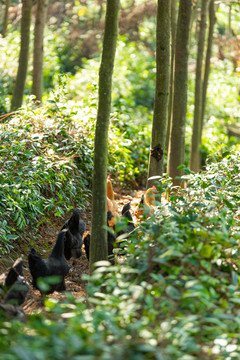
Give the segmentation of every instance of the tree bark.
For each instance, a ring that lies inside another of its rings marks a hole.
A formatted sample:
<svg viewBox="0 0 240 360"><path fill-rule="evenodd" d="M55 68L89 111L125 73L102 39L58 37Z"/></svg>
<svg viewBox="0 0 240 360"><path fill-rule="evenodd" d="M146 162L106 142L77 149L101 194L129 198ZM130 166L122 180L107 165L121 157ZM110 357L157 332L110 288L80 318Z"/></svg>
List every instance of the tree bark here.
<svg viewBox="0 0 240 360"><path fill-rule="evenodd" d="M44 39L44 28L46 20L47 10L48 4L48 0L37 0L37 5L35 25L34 34L34 42L33 65L33 73L32 94L36 96L36 100L41 103L42 99L43 87L43 67L44 45L43 47Z"/></svg>
<svg viewBox="0 0 240 360"><path fill-rule="evenodd" d="M207 91L208 82L210 70L210 62L212 50L214 27L216 20L214 5L214 0L210 0L209 9L209 25L208 38L208 42L205 61L205 67L203 83L202 98L201 122L201 131L202 131L204 123L205 107L206 103Z"/></svg>
<svg viewBox="0 0 240 360"><path fill-rule="evenodd" d="M163 169L164 152L165 148L166 136L168 117L169 90L170 78L170 5L170 1L158 0L157 21L157 25L156 36L157 40L156 59L157 68L156 75L154 110L152 130L151 146L149 160L148 178L157 175L162 175ZM149 179L147 182L147 188L151 187L155 181Z"/></svg>
<svg viewBox="0 0 240 360"><path fill-rule="evenodd" d="M32 4L32 0L22 0L22 8L21 31L21 40L18 69L15 86L12 99L11 106L12 111L22 106L24 91L26 78L27 74L28 60L29 48L30 30L31 20Z"/></svg>
<svg viewBox="0 0 240 360"><path fill-rule="evenodd" d="M170 90L169 101L168 118L168 122L166 140L166 149L168 150L169 146L169 142L171 127L172 122L173 106L174 83L174 70L175 54L176 38L177 18L177 0L171 0L171 56L170 77Z"/></svg>
<svg viewBox="0 0 240 360"><path fill-rule="evenodd" d="M106 260L108 256L107 245L107 232L106 228L107 220L107 208L106 204L107 184L107 167L108 145L108 131L111 106L111 95L112 79L118 32L118 24L119 0L107 0L107 6L105 28L103 43L103 49L99 75L99 92L98 109L95 136L94 161L93 180L92 222L90 250L90 271L93 272L93 264L97 261L102 260Z"/></svg>
<svg viewBox="0 0 240 360"><path fill-rule="evenodd" d="M190 163L190 170L197 172L200 170L201 158L200 153L201 135L202 131L201 122L202 100L202 84L203 86L202 78L202 74L203 60L205 40L206 24L206 20L208 4L208 0L202 0L201 15L198 37L197 62L196 67L195 90L194 112L193 127L191 146Z"/></svg>
<svg viewBox="0 0 240 360"><path fill-rule="evenodd" d="M6 36L8 24L9 12L10 0L5 0L5 5L3 17L2 34L3 39Z"/></svg>
<svg viewBox="0 0 240 360"><path fill-rule="evenodd" d="M186 124L187 102L188 76L188 49L190 29L191 14L192 4L192 0L180 0L179 6L176 38L175 59L175 69L174 90L172 123L170 137L168 163L168 175L173 178L173 185L180 185L180 180L175 178L182 175L182 171L177 168L184 163L185 147L185 128Z"/></svg>

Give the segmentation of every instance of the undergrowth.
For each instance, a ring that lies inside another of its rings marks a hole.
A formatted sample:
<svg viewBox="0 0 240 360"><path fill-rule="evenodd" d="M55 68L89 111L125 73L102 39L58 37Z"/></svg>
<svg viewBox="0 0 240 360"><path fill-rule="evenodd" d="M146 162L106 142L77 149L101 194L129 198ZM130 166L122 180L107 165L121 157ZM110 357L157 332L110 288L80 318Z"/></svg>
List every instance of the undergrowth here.
<svg viewBox="0 0 240 360"><path fill-rule="evenodd" d="M239 349L240 316L239 307L240 300L239 283L239 207L240 203L239 184L240 165L239 161L240 155L239 149L217 156L214 163L208 164L205 173L184 175L187 186L177 192L172 186L171 178L164 176L158 186L159 194L168 201L159 202L155 215L141 223L131 237L124 242L126 256L121 258L121 262L113 266L106 262L100 262L91 277L84 277L88 281L86 298L74 299L70 293L66 302L60 303L56 300L48 298L45 303L45 316L41 314L31 315L25 324L6 321L1 325L0 354L5 360L34 359L106 359L123 359L192 360L197 358L203 360L238 359Z"/></svg>
<svg viewBox="0 0 240 360"><path fill-rule="evenodd" d="M85 209L91 202L91 189L93 165L93 149L96 114L96 101L90 98L87 107L66 101L64 77L60 77L60 87L49 99L46 105L42 107L36 107L33 100L29 98L29 103L11 118L0 125L0 136L1 140L0 151L1 155L0 160L0 219L1 223L0 234L1 243L0 254L11 251L14 247L15 242L23 233L27 227L32 242L38 238L40 225L51 221L58 216L63 216L75 206ZM137 180L140 184L144 180L148 157L148 150L144 145L147 137L145 129L139 132L139 127L135 126L125 125L118 118L118 114L114 114L109 133L109 163L108 172L116 184L135 186ZM130 131L140 135L130 140Z"/></svg>
<svg viewBox="0 0 240 360"><path fill-rule="evenodd" d="M0 204L1 224L1 240L4 245L1 250L9 250L14 245L11 240L16 239L26 227L31 225L37 228L42 222L51 221L52 216L60 216L76 204L84 208L90 195L89 187L92 167L92 152L86 137L81 134L76 137L76 132L67 118L61 115L50 117L48 111L35 109L21 112L8 122L1 126L1 175L1 200Z"/></svg>

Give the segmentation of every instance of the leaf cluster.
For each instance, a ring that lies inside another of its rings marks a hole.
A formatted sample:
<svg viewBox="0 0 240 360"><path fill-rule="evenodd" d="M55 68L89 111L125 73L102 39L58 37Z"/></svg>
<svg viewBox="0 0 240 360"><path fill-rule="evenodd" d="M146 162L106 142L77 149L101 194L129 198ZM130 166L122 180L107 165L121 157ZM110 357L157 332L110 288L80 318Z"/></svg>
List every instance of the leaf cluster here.
<svg viewBox="0 0 240 360"><path fill-rule="evenodd" d="M87 138L87 132L78 134L74 123L71 119L72 113L55 99L51 101L47 107L39 109L29 106L8 122L1 125L1 135L0 180L1 184L0 188L1 196L0 206L1 226L1 252L8 251L14 246L12 240L16 239L28 228L36 236L39 226L43 223L51 221L53 216L60 216L77 204L83 208L88 204L90 193L89 187L93 165L92 154L92 147Z"/></svg>

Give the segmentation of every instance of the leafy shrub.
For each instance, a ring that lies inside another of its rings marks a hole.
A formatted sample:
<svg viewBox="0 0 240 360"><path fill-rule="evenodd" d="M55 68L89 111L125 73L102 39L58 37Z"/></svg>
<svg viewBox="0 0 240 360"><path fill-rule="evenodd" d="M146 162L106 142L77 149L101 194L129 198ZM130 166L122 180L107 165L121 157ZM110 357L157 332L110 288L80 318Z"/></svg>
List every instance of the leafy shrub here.
<svg viewBox="0 0 240 360"><path fill-rule="evenodd" d="M30 315L26 324L3 322L1 327L0 352L4 359L15 360L26 358L35 359L49 358L56 359L96 359L126 358L133 359L183 360L196 358L207 359L237 359L239 351L239 304L240 300L239 285L239 193L240 153L238 149L219 156L214 163L207 165L207 171L200 174L184 175L188 185L186 189L172 189L171 178L163 177L157 189L163 198L168 197L168 202L159 202L156 214L140 224L131 238L126 240L127 254L120 264L113 266L106 262L100 262L92 276L88 277L87 293L88 297L75 300L69 293L67 301L61 304L53 299L46 299L45 315Z"/></svg>
<svg viewBox="0 0 240 360"><path fill-rule="evenodd" d="M92 178L93 162L93 146L96 116L96 102L94 97L88 99L88 105L82 106L66 100L66 77L62 76L58 79L59 87L50 95L47 105L39 108L35 107L30 97L28 104L8 122L1 124L1 160L1 195L0 210L2 225L0 234L2 242L1 252L9 251L14 245L13 240L17 239L26 227L33 229L32 239L38 235L38 226L55 216L62 216L66 210L76 205L84 208L89 202ZM119 184L135 184L136 180L140 182L145 180L145 172L147 168L148 150L145 144L146 138L149 134L144 128L139 133L139 127L116 120L112 124L109 133L109 166L108 170Z"/></svg>
<svg viewBox="0 0 240 360"><path fill-rule="evenodd" d="M159 347L164 349L162 353L166 359L192 359L197 356L201 358L233 358L238 351L237 341L239 328L237 305L240 299L238 290L239 278L239 251L238 247L239 237L239 216L238 211L240 198L238 194L239 182L239 153L226 153L224 158L219 158L218 162L208 165L206 173L186 176L188 187L177 194L171 193L171 184L169 179L164 179L158 191L170 191L168 206L159 206L159 214L153 222L143 224L138 237L131 242L129 260L130 266L138 271L138 282L147 282L146 301L150 306L145 308L148 318L153 314L153 320L157 315L159 326L155 323Z"/></svg>
<svg viewBox="0 0 240 360"><path fill-rule="evenodd" d="M109 133L109 172L113 173L113 177L124 186L129 186L133 187L142 185L145 186L146 178L146 172L148 167L149 151L148 145L150 142L150 133L149 129L139 124L137 126L132 122L125 123L117 118L112 121Z"/></svg>
<svg viewBox="0 0 240 360"><path fill-rule="evenodd" d="M210 73L207 93L205 117L202 138L202 146L201 151L204 159L217 153L220 151L224 151L224 148L238 142L238 139L229 138L227 132L227 126L233 124L238 124L239 120L240 106L238 98L238 87L237 85L238 77L232 70L232 65L230 61L226 59L222 61L214 58L214 63L212 64ZM186 138L186 142L188 145L191 143L192 131L192 124L194 112L194 96L195 72L189 72L188 87L188 106L187 115ZM190 146L186 147L186 165L189 161L189 152Z"/></svg>
<svg viewBox="0 0 240 360"><path fill-rule="evenodd" d="M0 115L6 113L9 109L10 105L10 101L9 96L13 92L14 80L17 73L18 54L19 50L18 36L19 32L14 31L9 34L7 38L0 38L0 50L1 54L0 75L0 95L1 93L0 102Z"/></svg>
<svg viewBox="0 0 240 360"><path fill-rule="evenodd" d="M90 191L90 182L93 165L92 158L92 147L87 138L87 132L80 131L80 124L71 120L71 111L53 99L48 107L37 109L27 108L7 123L1 125L1 194L0 210L2 221L1 240L5 246L1 247L1 251L5 251L12 247L11 239L16 239L27 226L38 226L43 222L48 220L52 215L62 216L66 210L77 204L84 208L88 202Z"/></svg>

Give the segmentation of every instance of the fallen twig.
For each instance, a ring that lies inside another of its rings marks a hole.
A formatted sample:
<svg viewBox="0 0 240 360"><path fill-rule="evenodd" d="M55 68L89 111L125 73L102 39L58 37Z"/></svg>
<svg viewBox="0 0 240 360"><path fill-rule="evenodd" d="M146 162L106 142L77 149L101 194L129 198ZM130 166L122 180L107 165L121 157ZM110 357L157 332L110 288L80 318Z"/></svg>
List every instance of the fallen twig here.
<svg viewBox="0 0 240 360"><path fill-rule="evenodd" d="M9 116L13 114L20 112L18 111L13 111L15 112L8 113L0 116L0 121L4 120Z"/></svg>

